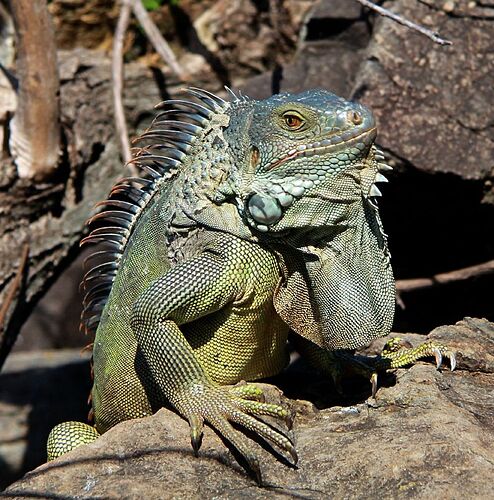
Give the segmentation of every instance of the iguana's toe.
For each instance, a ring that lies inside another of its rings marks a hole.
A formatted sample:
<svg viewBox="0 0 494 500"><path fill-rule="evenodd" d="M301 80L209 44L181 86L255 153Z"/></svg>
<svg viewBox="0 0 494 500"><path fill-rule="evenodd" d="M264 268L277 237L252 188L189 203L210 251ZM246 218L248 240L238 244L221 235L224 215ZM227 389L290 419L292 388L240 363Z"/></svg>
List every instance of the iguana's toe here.
<svg viewBox="0 0 494 500"><path fill-rule="evenodd" d="M263 392L257 385L248 383L240 383L230 388L231 394L243 399L263 402L265 401L265 397Z"/></svg>
<svg viewBox="0 0 494 500"><path fill-rule="evenodd" d="M232 422L238 424L264 439L268 443L275 446L283 452L285 452L289 454L294 465L298 462L298 457L291 439L280 431L273 428L263 422L244 412L234 411L227 418Z"/></svg>
<svg viewBox="0 0 494 500"><path fill-rule="evenodd" d="M284 420L287 424L291 424L291 412L279 405L267 403L257 400L263 398L262 390L252 384L230 387L206 386L194 387L194 394L189 393L174 404L177 408L187 419L190 425L191 441L194 452L197 456L202 440L204 422L208 423L223 438L229 442L232 446L243 458L248 468L260 483L261 473L257 457L252 450L248 439L231 425L233 424L250 432L259 437L281 453L289 462L295 465L298 459L293 442L286 434L262 421L256 417L266 416Z"/></svg>
<svg viewBox="0 0 494 500"><path fill-rule="evenodd" d="M236 451L242 458L247 466L248 471L253 474L259 486L263 486L261 469L257 455L252 451L247 439L239 432L234 429L227 419L219 417L210 421L211 426L225 439L231 444Z"/></svg>
<svg viewBox="0 0 494 500"><path fill-rule="evenodd" d="M291 429L293 422L293 414L279 405L249 400L239 400L237 403L240 409L247 414L257 416L267 416L284 420L288 428Z"/></svg>
<svg viewBox="0 0 494 500"><path fill-rule="evenodd" d="M385 345L381 354L376 360L375 366L377 370L386 369L390 369L403 367L412 364L416 361L430 357L435 357L437 370L442 367L444 357L449 360L451 372L456 368L456 358L454 352L447 347L434 341L428 341L423 343L416 347L412 347L407 343L406 345L399 337L395 337Z"/></svg>

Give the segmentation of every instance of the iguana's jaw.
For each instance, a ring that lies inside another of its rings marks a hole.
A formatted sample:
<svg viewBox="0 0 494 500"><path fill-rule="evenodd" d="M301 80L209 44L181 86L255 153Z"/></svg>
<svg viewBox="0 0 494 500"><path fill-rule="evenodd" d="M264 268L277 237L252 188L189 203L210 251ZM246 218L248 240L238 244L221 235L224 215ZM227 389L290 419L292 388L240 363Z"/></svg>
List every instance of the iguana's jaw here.
<svg viewBox="0 0 494 500"><path fill-rule="evenodd" d="M305 205L304 198L311 199L310 204L314 204L314 197L325 201L325 209L319 211L319 222L312 220L311 225L326 224L338 220L339 216L335 214L348 209L350 203L361 204L361 199L381 195L374 183L383 181L384 177L380 174L373 144L377 134L373 118L367 127L360 127L337 132L327 136L323 140L299 146L288 152L283 158L273 161L269 168L263 167L267 177L259 178L247 185L241 200L248 223L261 232L276 232L283 231L293 225L290 220L282 221L288 212L302 210ZM296 220L304 220L303 216L297 216Z"/></svg>
<svg viewBox="0 0 494 500"><path fill-rule="evenodd" d="M375 140L377 133L377 129L374 125L372 128L361 130L348 130L341 133L333 134L322 140L307 144L302 144L291 150L287 154L284 158L274 160L265 167L265 171L270 171L291 160L301 157L307 157L328 155L332 153L335 154L339 150L346 150L353 147L361 151L368 150Z"/></svg>

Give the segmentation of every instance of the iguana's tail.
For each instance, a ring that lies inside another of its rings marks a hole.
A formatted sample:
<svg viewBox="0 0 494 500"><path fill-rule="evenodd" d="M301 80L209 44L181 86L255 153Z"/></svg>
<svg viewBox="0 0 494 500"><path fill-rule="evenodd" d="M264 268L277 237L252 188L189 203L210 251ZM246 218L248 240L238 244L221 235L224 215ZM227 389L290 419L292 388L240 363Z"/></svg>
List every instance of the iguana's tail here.
<svg viewBox="0 0 494 500"><path fill-rule="evenodd" d="M53 428L48 437L47 446L47 457L48 461L53 460L84 444L88 444L96 440L100 435L94 427L87 424L75 421L71 421L61 423Z"/></svg>

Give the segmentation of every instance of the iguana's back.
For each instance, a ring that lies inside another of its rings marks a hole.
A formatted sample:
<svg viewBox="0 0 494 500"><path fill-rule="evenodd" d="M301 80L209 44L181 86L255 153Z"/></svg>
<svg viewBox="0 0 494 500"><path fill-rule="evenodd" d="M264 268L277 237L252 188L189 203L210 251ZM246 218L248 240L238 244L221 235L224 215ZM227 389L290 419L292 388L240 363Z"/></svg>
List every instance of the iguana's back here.
<svg viewBox="0 0 494 500"><path fill-rule="evenodd" d="M165 244L166 225L153 214L153 205L158 204L153 201L149 205L148 214L137 222L119 262L119 268L106 304L103 310L96 333L93 351L93 364L94 382L92 392L92 401L95 417L95 423L99 432L104 432L120 421L144 416L151 413L151 406L143 386L136 374L135 365L136 361L137 341L130 325L130 319L133 305L141 293L158 277L167 271L171 265L167 255L167 248Z"/></svg>

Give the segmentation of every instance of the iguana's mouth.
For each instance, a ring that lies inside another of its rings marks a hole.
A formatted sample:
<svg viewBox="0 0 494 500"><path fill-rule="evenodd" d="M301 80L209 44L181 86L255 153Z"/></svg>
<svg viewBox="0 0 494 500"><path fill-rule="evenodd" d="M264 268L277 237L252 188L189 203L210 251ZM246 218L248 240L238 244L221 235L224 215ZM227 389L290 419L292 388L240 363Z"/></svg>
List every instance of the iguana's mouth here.
<svg viewBox="0 0 494 500"><path fill-rule="evenodd" d="M340 134L335 134L321 141L317 141L313 143L300 145L296 148L289 151L286 156L280 159L275 159L265 167L266 171L272 170L278 167L282 164L298 157L306 157L317 156L328 153L338 146L343 146L348 147L360 142L363 146L368 147L373 143L377 133L377 128L373 127L356 134L354 130L349 130Z"/></svg>

